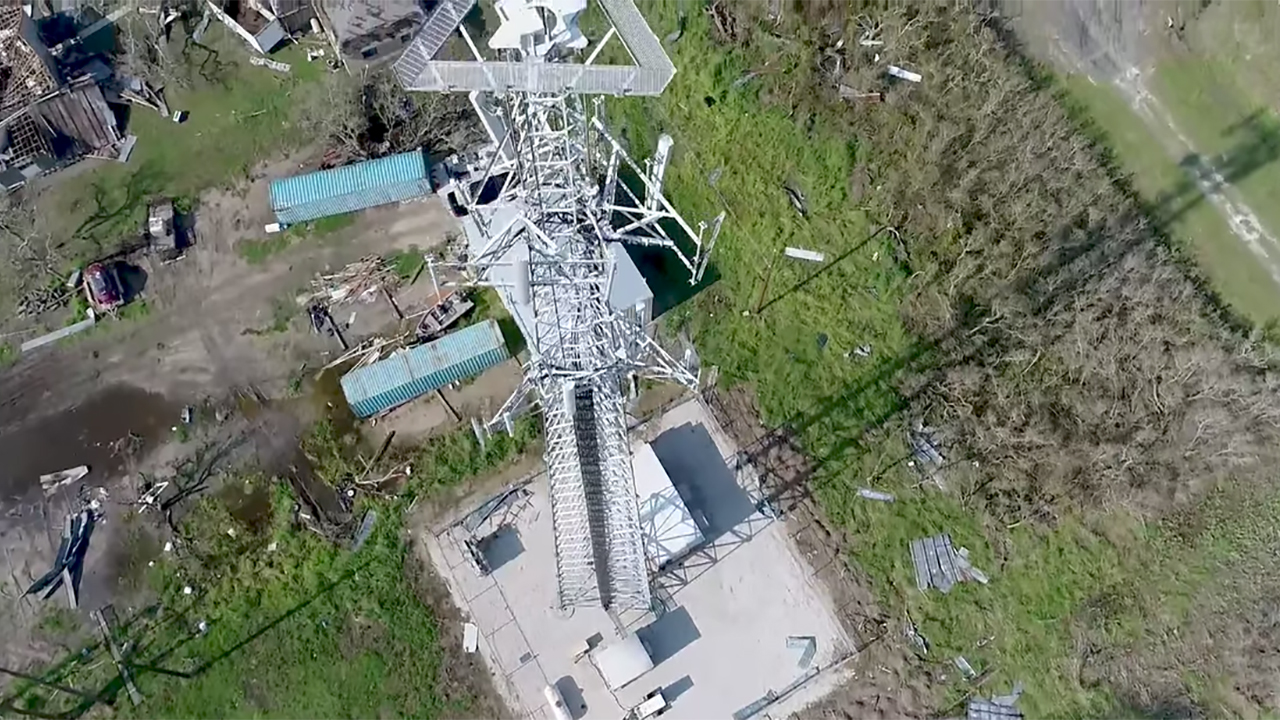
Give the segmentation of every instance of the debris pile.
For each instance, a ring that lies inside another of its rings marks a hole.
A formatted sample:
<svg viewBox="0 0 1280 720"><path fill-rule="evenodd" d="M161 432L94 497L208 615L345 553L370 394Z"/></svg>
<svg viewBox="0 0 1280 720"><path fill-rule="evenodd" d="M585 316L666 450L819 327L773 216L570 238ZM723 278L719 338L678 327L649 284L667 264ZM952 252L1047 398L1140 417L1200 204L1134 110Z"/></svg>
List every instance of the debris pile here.
<svg viewBox="0 0 1280 720"><path fill-rule="evenodd" d="M65 588L69 607L74 610L78 608L78 595L85 557L94 525L102 516L102 506L101 497L91 499L83 492L81 509L65 516L61 541L51 569L29 586L23 596L43 593L42 598L47 600L60 588ZM99 496L104 495L103 491L99 489Z"/></svg>
<svg viewBox="0 0 1280 720"><path fill-rule="evenodd" d="M298 306L305 306L318 303L331 307L341 305L358 299L362 302L372 302L381 290L393 288L398 284L399 279L391 265L383 258L378 256L368 256L346 266L337 272L319 275L311 283L312 291L297 298Z"/></svg>
<svg viewBox="0 0 1280 720"><path fill-rule="evenodd" d="M70 294L67 288L60 286L45 286L28 292L19 300L16 310L16 315L20 318L34 317L49 311L64 307L70 298Z"/></svg>

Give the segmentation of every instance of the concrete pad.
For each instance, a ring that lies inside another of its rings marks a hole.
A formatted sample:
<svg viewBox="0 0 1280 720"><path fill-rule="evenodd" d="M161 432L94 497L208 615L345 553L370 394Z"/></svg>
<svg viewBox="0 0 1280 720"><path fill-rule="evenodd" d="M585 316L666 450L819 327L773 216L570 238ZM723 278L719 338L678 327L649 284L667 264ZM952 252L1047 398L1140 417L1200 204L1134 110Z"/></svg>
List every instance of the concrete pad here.
<svg viewBox="0 0 1280 720"><path fill-rule="evenodd" d="M841 663L853 650L829 601L782 525L758 514L743 475L731 467L737 450L698 401L676 407L642 431L685 501L706 529L719 535L705 553L691 558L684 574L689 583L663 581L675 603L660 616L622 620L645 644L656 667L615 693L607 688L589 655L575 663L574 656L586 643L599 648L619 639L619 630L602 608L578 608L568 614L557 609L554 545L545 475L531 483L530 509L515 521L523 549L490 575L502 592L486 591L470 601L472 615L489 642L481 646L495 674L509 678L510 699L528 718L545 716L543 689L548 682L559 687L567 702L586 719L619 717L658 687L673 705L664 719L727 718L772 691L780 692L808 671L799 667L800 651L786 646L788 636L814 636L818 650L810 666L819 675L790 697L764 711L775 717L797 710L837 686L844 676ZM439 568L451 577L454 590L473 584L462 576L476 574L470 567Z"/></svg>
<svg viewBox="0 0 1280 720"><path fill-rule="evenodd" d="M489 635L489 643L494 653L507 674L513 673L534 659L533 653L523 637L519 624L515 622L508 622Z"/></svg>
<svg viewBox="0 0 1280 720"><path fill-rule="evenodd" d="M490 635L499 628L511 622L513 615L507 604L499 587L495 585L481 594L470 599L470 609L473 620L485 636Z"/></svg>

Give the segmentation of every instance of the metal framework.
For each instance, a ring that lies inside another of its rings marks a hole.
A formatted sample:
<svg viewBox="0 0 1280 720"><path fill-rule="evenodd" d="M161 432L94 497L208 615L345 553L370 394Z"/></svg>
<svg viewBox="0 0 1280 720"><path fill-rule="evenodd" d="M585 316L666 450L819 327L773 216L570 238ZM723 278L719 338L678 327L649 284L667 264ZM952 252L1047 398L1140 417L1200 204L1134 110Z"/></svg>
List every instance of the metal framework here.
<svg viewBox="0 0 1280 720"><path fill-rule="evenodd" d="M549 11L557 25L520 35L518 49L499 45L502 62L487 62L459 22L473 0L443 0L396 69L408 89L472 89L471 99L492 143L469 159L452 163L449 192L460 209L468 246L463 261L431 264L433 282L442 268L458 279L445 284L494 287L526 337L530 351L522 384L481 432L510 428L514 417L538 404L544 419L560 605L565 609L594 606L617 612L649 609L651 598L627 434L625 404L636 377L656 378L697 388L698 370L691 349L678 363L638 323L608 301L614 266L611 243L628 243L664 247L677 254L695 284L702 276L724 216L691 228L660 192L672 139L662 137L657 155L641 168L604 126L601 98L585 99L582 92L635 92L636 67L627 78L574 83L510 80L592 76L592 62L611 36L627 36L633 57L638 46L650 71L667 73L645 87L656 95L675 70L631 0L601 0L614 26L581 65L548 60L566 54L567 37L581 49L575 18L586 0L499 0L496 7L506 25L531 8ZM449 37L448 21L458 28L476 58L474 62L445 64L429 59ZM440 84L453 66L466 64L468 70ZM619 177L624 168L634 177L639 193ZM482 84L465 81L466 76L487 78Z"/></svg>

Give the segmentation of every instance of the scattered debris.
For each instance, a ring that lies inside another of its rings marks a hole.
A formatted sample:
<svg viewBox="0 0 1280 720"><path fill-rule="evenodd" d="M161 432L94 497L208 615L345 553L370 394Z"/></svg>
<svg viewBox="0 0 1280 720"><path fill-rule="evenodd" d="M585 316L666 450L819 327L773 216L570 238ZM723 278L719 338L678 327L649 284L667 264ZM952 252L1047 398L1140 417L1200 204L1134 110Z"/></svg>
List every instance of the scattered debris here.
<svg viewBox="0 0 1280 720"><path fill-rule="evenodd" d="M820 263L825 260L825 254L820 252L794 247L786 247L783 254L791 258Z"/></svg>
<svg viewBox="0 0 1280 720"><path fill-rule="evenodd" d="M315 302L321 302L331 306L343 304L358 299L367 302L374 300L379 289L386 287L395 287L400 280L388 261L380 256L368 256L346 266L335 273L318 275L311 283L312 291L297 297L298 306L305 306Z"/></svg>
<svg viewBox="0 0 1280 720"><path fill-rule="evenodd" d="M962 548L959 552L954 547L948 533L937 535L912 541L910 547L918 587L922 592L934 587L946 594L956 583L972 580L985 584L989 581L985 574L973 568L968 560L968 551Z"/></svg>
<svg viewBox="0 0 1280 720"><path fill-rule="evenodd" d="M47 497L53 495L57 489L75 482L89 474L89 468L86 464L76 467L40 476L40 482Z"/></svg>
<svg viewBox="0 0 1280 720"><path fill-rule="evenodd" d="M70 298L70 294L60 288L48 286L42 286L26 293L18 303L16 311L17 316L21 318L38 316L48 311L63 307ZM79 286L82 272L78 270L73 274L74 284L69 280L67 287L73 289Z"/></svg>
<svg viewBox="0 0 1280 720"><path fill-rule="evenodd" d="M116 160L121 163L127 163L137 143L138 139L136 135L131 134L127 134L121 141L116 157Z"/></svg>
<svg viewBox="0 0 1280 720"><path fill-rule="evenodd" d="M474 653L478 649L479 633L478 627L469 621L463 624L463 648L465 652Z"/></svg>
<svg viewBox="0 0 1280 720"><path fill-rule="evenodd" d="M825 333L819 333L817 340L818 347L820 351L825 349L829 342L829 336Z"/></svg>
<svg viewBox="0 0 1280 720"><path fill-rule="evenodd" d="M889 503L893 503L896 499L894 495L890 493L864 488L859 488L857 494L861 497L865 499Z"/></svg>
<svg viewBox="0 0 1280 720"><path fill-rule="evenodd" d="M783 188L796 211L803 217L807 217L808 213L807 202L802 192L798 189L787 183Z"/></svg>
<svg viewBox="0 0 1280 720"><path fill-rule="evenodd" d="M904 69L894 65L889 65L886 70L891 76L914 83L918 83L922 81L922 75Z"/></svg>
<svg viewBox="0 0 1280 720"><path fill-rule="evenodd" d="M879 91L872 91L868 92L859 90L849 85L841 84L838 88L839 95L842 99L859 101L871 104L877 104L884 102L884 94Z"/></svg>
<svg viewBox="0 0 1280 720"><path fill-rule="evenodd" d="M904 637L923 655L927 655L929 648L929 644L927 640L923 635L919 633L917 626L908 618L904 624Z"/></svg>
<svg viewBox="0 0 1280 720"><path fill-rule="evenodd" d="M25 592L23 596L44 592L42 599L49 599L60 586L66 586L71 608L75 609L77 602L77 589L83 570L83 562L94 523L97 518L94 511L86 508L65 517L62 538L52 568L44 575L34 581Z"/></svg>
<svg viewBox="0 0 1280 720"><path fill-rule="evenodd" d="M365 514L351 544L351 552L355 552L359 551L372 532L378 516L374 510L369 510Z"/></svg>
<svg viewBox="0 0 1280 720"><path fill-rule="evenodd" d="M988 584L989 580L988 576L983 572L972 566L969 560L969 552L967 548L962 547L957 551L956 564L965 578L976 581L984 585Z"/></svg>
<svg viewBox="0 0 1280 720"><path fill-rule="evenodd" d="M872 351L872 346L868 344L863 344L854 348L848 353L847 357L855 357L865 358L870 356Z"/></svg>
<svg viewBox="0 0 1280 720"><path fill-rule="evenodd" d="M193 422L194 414L194 408L191 406L186 406L182 409L181 416L181 423L188 425Z"/></svg>
<svg viewBox="0 0 1280 720"><path fill-rule="evenodd" d="M318 58L325 57L325 50L322 48L315 48L313 49L308 49L306 53L307 61L311 62Z"/></svg>
<svg viewBox="0 0 1280 720"><path fill-rule="evenodd" d="M288 73L291 71L291 64L281 62L258 56L252 56L249 61L251 65L266 67L279 72Z"/></svg>
<svg viewBox="0 0 1280 720"><path fill-rule="evenodd" d="M708 177L708 185L714 188L723 174L724 168L720 166L711 171Z"/></svg>
<svg viewBox="0 0 1280 720"><path fill-rule="evenodd" d="M173 112L171 119L175 124L181 124L185 122L189 115L188 111L182 110L178 110Z"/></svg>
<svg viewBox="0 0 1280 720"><path fill-rule="evenodd" d="M278 233L282 231L283 227L280 222L274 222L264 226L264 232L268 234L273 234Z"/></svg>
<svg viewBox="0 0 1280 720"><path fill-rule="evenodd" d="M797 664L799 669L804 669L808 668L816 654L817 645L815 636L789 636L786 641L786 645L788 649L797 649L802 651Z"/></svg>
<svg viewBox="0 0 1280 720"><path fill-rule="evenodd" d="M143 510L150 509L159 509L159 497L169 486L169 481L161 481L152 484L146 488L138 501ZM166 553L172 549L172 543L166 543L165 548Z"/></svg>
<svg viewBox="0 0 1280 720"><path fill-rule="evenodd" d="M759 76L759 73L755 71L748 71L740 77L735 80L730 86L734 89L739 89L747 85L752 80Z"/></svg>
<svg viewBox="0 0 1280 720"><path fill-rule="evenodd" d="M1016 682L1011 694L1003 696L998 696L988 699L973 697L968 702L966 713L966 720L1019 720L1024 717L1023 713L1014 706L1024 690L1021 682Z"/></svg>
<svg viewBox="0 0 1280 720"><path fill-rule="evenodd" d="M173 543L170 541L166 541L163 547L163 552L167 553L173 551Z"/></svg>
<svg viewBox="0 0 1280 720"><path fill-rule="evenodd" d="M973 679L978 674L964 656L956 656L953 661L955 665L966 679Z"/></svg>
<svg viewBox="0 0 1280 720"><path fill-rule="evenodd" d="M209 627L208 622L202 619L197 622L196 627L196 633L201 636L207 633Z"/></svg>
<svg viewBox="0 0 1280 720"><path fill-rule="evenodd" d="M193 592L193 588L188 585L183 587L183 594L190 596Z"/></svg>
<svg viewBox="0 0 1280 720"><path fill-rule="evenodd" d="M914 460L921 472L928 474L941 469L944 465L946 460L940 449L940 444L935 437L935 431L931 428L925 426L922 421L917 420L913 429L909 431L908 438Z"/></svg>
<svg viewBox="0 0 1280 720"><path fill-rule="evenodd" d="M134 684L122 652L116 643L106 617L107 612L114 615L113 608L109 605L99 610L94 610L90 613L98 626L103 642L107 647L121 679L126 688L132 704L136 707L142 703L143 697Z"/></svg>

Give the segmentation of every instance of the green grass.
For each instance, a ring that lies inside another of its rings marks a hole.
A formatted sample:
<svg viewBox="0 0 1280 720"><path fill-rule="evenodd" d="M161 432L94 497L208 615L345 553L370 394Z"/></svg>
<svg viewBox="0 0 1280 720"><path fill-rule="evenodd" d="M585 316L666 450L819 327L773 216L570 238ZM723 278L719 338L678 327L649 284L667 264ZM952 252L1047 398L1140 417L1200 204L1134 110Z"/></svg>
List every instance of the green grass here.
<svg viewBox="0 0 1280 720"><path fill-rule="evenodd" d="M217 23L213 23L204 42L218 51L218 59L205 64L206 79L193 69L206 59L204 51L193 50L192 81L188 87L172 85L165 92L171 110L187 110L190 118L180 125L146 108L136 107L131 110L128 130L139 138L128 165L106 162L59 177L41 197L41 209L55 235L71 238L74 249L82 259L111 249L142 232L148 201L155 196L171 197L189 205L206 189L230 186L247 178L255 166L314 140L301 130L307 120L302 114L309 105L308 93L316 93L325 72L319 63L306 63L304 51L294 46L283 49L274 56L293 65L292 73L285 75L248 64L248 52L243 43Z"/></svg>
<svg viewBox="0 0 1280 720"><path fill-rule="evenodd" d="M357 554L293 525L293 496L285 484L251 474L228 478L220 491L199 501L181 522L182 555L163 553L149 573L165 611L159 616L147 615L120 636L137 644L134 664L194 675L186 679L136 667L134 674L147 702L135 709L118 696L114 712L125 717L384 717L491 716L497 709L479 704L472 686L458 681L467 674L446 671L441 645L440 623L420 600L422 573L404 540L404 516L415 497L453 486L505 464L532 447L535 425L521 422L515 437L496 437L482 450L468 428L431 441L405 458L414 462L413 484L401 495L386 500L363 498L357 516L370 508L379 514L374 533ZM304 439L316 476L336 482L363 465L353 455L353 442L323 422ZM52 669L50 679L88 689L109 683L113 673L100 647L93 646L84 657L74 654ZM25 684L19 689L16 705L27 709L64 711L68 699ZM206 635L193 633L200 620L208 624ZM120 693L118 685L107 685L110 693Z"/></svg>
<svg viewBox="0 0 1280 720"><path fill-rule="evenodd" d="M241 258L251 265L261 265L282 252L292 245L293 239L287 235L281 233L263 240L247 239L237 242L236 249Z"/></svg>
<svg viewBox="0 0 1280 720"><path fill-rule="evenodd" d="M264 239L246 239L236 242L236 249L241 258L251 265L260 265L270 260L303 240L330 237L354 224L356 217L356 213L345 213L291 226Z"/></svg>
<svg viewBox="0 0 1280 720"><path fill-rule="evenodd" d="M1234 234L1223 215L1194 187L1187 188L1188 174L1169 153L1145 122L1135 114L1117 88L1091 82L1082 75L1066 76L1063 84L1071 99L1105 133L1101 141L1114 152L1119 168L1128 174L1135 189L1147 202L1156 203L1160 198L1178 195L1178 204L1188 207L1167 229L1172 240L1193 257L1212 287L1230 304L1255 323L1263 325L1280 317L1280 289L1254 253Z"/></svg>
<svg viewBox="0 0 1280 720"><path fill-rule="evenodd" d="M387 257L397 275L401 280L410 281L419 275L426 263L425 257L420 249L415 244L407 249L390 253Z"/></svg>
<svg viewBox="0 0 1280 720"><path fill-rule="evenodd" d="M693 12L672 57L679 71L662 97L621 100L611 104L611 118L638 157L645 157L660 131L675 136L677 150L667 174L667 193L691 221L730 211L713 262L719 281L667 315L670 323L692 333L705 365L719 365L723 382L747 384L757 395L766 424L792 427L819 468L809 483L830 518L846 532L848 559L865 570L891 619L908 610L934 648L925 662L934 667L935 710L950 708L969 690L949 663L961 653L980 670L993 670L981 692L1005 692L1020 680L1027 688L1019 707L1030 717L1100 716L1126 711L1122 699L1104 684L1081 682L1081 638L1102 643L1105 652L1135 652L1177 632L1189 606L1231 597L1215 591L1213 578L1238 574L1237 558L1265 547L1266 522L1252 535L1240 538L1231 528L1230 513L1206 518L1185 540L1168 523L1145 524L1122 510L1083 516L1064 511L1056 523L1008 527L967 495L934 490L909 467L899 383L911 368L930 367L931 350L909 334L902 323L908 271L895 260L894 243L860 209L869 201L852 195L849 181L859 157L885 151L840 133L839 112L860 112L809 101L794 109L785 94L787 77L813 66L804 49L766 54L758 47L728 50L710 40L706 18ZM945 531L971 551L975 565L992 575L990 585L964 584L947 594L917 592L908 550L909 540ZM1265 291L1209 208L1198 207L1181 219L1176 229L1191 235L1214 232L1215 241L1216 279L1261 319L1271 317ZM1158 193L1181 173L1150 144L1125 145L1120 160L1135 170L1140 190ZM755 82L734 90L732 82L768 59L780 80L768 87L775 102L767 102ZM674 30L678 4L665 1L646 12L659 38ZM823 267L776 257L786 244L826 252ZM889 505L859 499L852 489L865 484L894 491L900 500ZM809 218L795 213L781 187L788 181L798 184L808 199ZM1271 498L1243 497L1229 486L1220 492L1238 509L1270 506ZM1119 114L1115 96L1081 93L1092 107ZM870 344L871 358L849 357L850 349ZM1139 124L1117 124L1119 133L1140 134ZM724 170L714 189L706 180L717 167ZM775 262L767 292L761 289Z"/></svg>
<svg viewBox="0 0 1280 720"><path fill-rule="evenodd" d="M0 341L0 369L15 363L18 357L18 352L13 343L6 341Z"/></svg>

